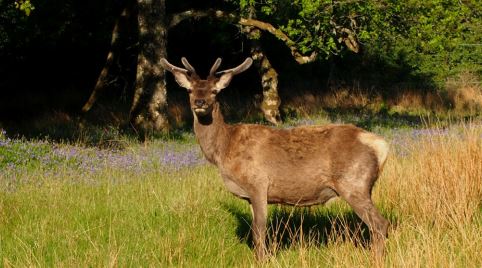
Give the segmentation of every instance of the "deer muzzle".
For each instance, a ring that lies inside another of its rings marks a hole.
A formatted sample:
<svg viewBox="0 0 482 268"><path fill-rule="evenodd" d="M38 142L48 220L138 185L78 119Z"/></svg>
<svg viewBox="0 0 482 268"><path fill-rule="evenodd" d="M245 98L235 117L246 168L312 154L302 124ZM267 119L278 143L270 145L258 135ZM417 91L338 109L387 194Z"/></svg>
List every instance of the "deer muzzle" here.
<svg viewBox="0 0 482 268"><path fill-rule="evenodd" d="M197 115L202 116L207 114L208 112L209 114L209 106L205 99L197 99L195 101L194 99L194 104L192 108L192 109Z"/></svg>

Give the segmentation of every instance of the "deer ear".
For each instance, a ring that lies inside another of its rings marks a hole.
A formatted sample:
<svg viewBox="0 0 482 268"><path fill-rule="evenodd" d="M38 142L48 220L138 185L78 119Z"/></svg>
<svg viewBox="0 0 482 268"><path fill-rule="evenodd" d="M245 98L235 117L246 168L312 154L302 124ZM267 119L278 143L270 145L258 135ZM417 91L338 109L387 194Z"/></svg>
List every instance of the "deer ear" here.
<svg viewBox="0 0 482 268"><path fill-rule="evenodd" d="M179 85L180 86L186 89L192 90L192 84L188 75L184 73L176 71L175 71L173 72L172 72L174 76L176 81Z"/></svg>
<svg viewBox="0 0 482 268"><path fill-rule="evenodd" d="M214 89L218 90L218 91L228 86L233 77L233 76L245 71L250 67L253 62L253 61L249 56L243 63L238 66L234 68L218 72L216 74L221 76L216 83ZM219 58L217 62L216 60L215 66L219 65L220 64L220 60Z"/></svg>
<svg viewBox="0 0 482 268"><path fill-rule="evenodd" d="M229 72L222 75L217 81L214 86L213 90L215 90L219 91L227 87L230 83L233 77L233 73Z"/></svg>
<svg viewBox="0 0 482 268"><path fill-rule="evenodd" d="M180 86L187 89L192 89L192 84L190 76L188 76L188 71L185 69L177 67L171 64L164 58L163 57L160 61L161 66L167 71L171 72L174 76L176 81L179 85Z"/></svg>

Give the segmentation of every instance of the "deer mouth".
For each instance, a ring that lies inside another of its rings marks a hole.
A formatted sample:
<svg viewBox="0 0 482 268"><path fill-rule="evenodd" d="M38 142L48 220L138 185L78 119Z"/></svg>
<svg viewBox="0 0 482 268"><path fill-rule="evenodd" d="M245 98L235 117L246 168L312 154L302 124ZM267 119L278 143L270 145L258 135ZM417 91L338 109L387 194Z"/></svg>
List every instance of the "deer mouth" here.
<svg viewBox="0 0 482 268"><path fill-rule="evenodd" d="M199 116L203 116L209 113L209 109L208 108L204 108L196 107L197 108L193 108L194 113Z"/></svg>

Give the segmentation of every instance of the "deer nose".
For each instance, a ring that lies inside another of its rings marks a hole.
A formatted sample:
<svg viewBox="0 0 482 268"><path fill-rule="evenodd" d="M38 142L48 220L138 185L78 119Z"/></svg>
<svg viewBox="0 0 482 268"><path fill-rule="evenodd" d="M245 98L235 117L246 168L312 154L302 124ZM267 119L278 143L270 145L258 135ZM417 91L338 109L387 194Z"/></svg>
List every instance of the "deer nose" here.
<svg viewBox="0 0 482 268"><path fill-rule="evenodd" d="M203 99L196 99L194 102L195 105L199 107L204 106L206 103L207 102Z"/></svg>

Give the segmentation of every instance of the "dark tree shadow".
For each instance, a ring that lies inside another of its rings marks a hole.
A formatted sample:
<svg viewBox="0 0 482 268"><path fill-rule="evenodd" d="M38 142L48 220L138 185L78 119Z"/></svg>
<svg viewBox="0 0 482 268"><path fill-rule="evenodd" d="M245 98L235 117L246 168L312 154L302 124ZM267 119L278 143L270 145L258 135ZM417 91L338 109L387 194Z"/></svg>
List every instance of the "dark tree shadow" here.
<svg viewBox="0 0 482 268"><path fill-rule="evenodd" d="M267 241L269 249L284 250L301 243L305 245L318 247L327 245L329 241L349 241L357 247L369 248L371 240L368 228L353 211L337 213L316 206L309 208L298 208L286 206L278 206L274 207L270 207L267 226ZM232 206L227 203L221 203L223 208L236 218L237 222L236 235L240 241L247 244L252 247L251 223L252 217L249 212L242 211L238 207ZM395 215L388 215L387 217L390 222L397 222Z"/></svg>

